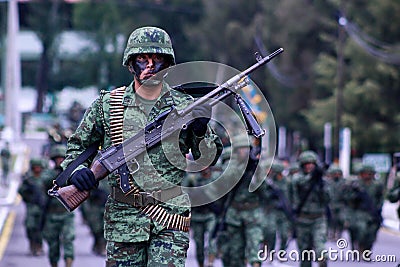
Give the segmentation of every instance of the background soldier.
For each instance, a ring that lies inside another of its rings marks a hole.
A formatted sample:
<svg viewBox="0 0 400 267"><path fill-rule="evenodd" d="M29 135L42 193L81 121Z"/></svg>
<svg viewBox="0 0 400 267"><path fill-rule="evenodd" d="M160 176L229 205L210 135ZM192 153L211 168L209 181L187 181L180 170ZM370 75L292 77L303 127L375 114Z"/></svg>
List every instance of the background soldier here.
<svg viewBox="0 0 400 267"><path fill-rule="evenodd" d="M292 217L287 213L291 213L291 206L289 202L289 191L290 185L286 177L283 176L284 166L280 161L275 160L272 164L266 180L267 184L267 196L265 196L271 200L264 201L263 207L265 213L263 221L263 227L265 242L269 250L275 249L276 241L276 237L278 236L280 241L279 250L286 250L290 231L290 223L288 216Z"/></svg>
<svg viewBox="0 0 400 267"><path fill-rule="evenodd" d="M372 249L373 243L375 242L378 231L382 222L382 218L381 214L384 198L383 192L384 188L381 182L374 179L375 173L374 167L370 165L362 165L359 171L358 179L354 181L351 181L346 194L346 200L350 207L351 215L349 229L352 241L353 249L357 249L361 252Z"/></svg>
<svg viewBox="0 0 400 267"><path fill-rule="evenodd" d="M329 202L329 194L324 181L322 178L323 174L322 170L318 166L318 157L316 153L312 151L305 151L300 154L298 159L301 171L293 176L292 185L294 210L297 216L296 232L297 234L297 244L301 253L306 250L314 250L319 260L322 255L327 256L322 253L325 249L325 244L327 240L327 226L326 209ZM305 267L311 267L311 259L302 258L300 266ZM325 258L319 262L319 266L327 266L326 257L322 257Z"/></svg>
<svg viewBox="0 0 400 267"><path fill-rule="evenodd" d="M61 249L62 249L66 267L71 267L74 257L74 249L73 242L75 238L74 213L68 212L60 202L55 198L47 196L46 204L44 209L45 211L45 215L43 233L43 238L47 241L49 249L48 256L50 263L52 267L57 267L60 256ZM54 164L54 168L45 170L44 177L45 192L53 187L53 181L62 171L60 164L65 158L66 147L63 145L53 145L50 151L50 157Z"/></svg>
<svg viewBox="0 0 400 267"><path fill-rule="evenodd" d="M11 163L11 154L9 146L9 142L5 142L5 147L1 150L0 154L1 158L2 170L2 176L1 185L4 186L8 186L9 184L9 174Z"/></svg>
<svg viewBox="0 0 400 267"><path fill-rule="evenodd" d="M129 175L129 193L125 194L120 187L120 176L114 173L108 176L111 193L106 204L104 229L107 242L107 267L127 266L158 266L163 265L184 266L189 242L190 203L187 194L182 193L180 186L184 176L185 163L184 156L191 151L195 159L213 154L218 158L223 148L219 139L208 125L211 115L211 106L198 106L192 112L195 121L189 128L180 132L178 145L164 139L162 146L153 147L146 155L141 155L137 160L141 167L133 175ZM65 168L82 152L93 143L99 141L104 149L117 144L136 134L163 112L173 107L182 108L193 102L193 98L173 90L161 78L157 77L157 73L175 64L175 57L170 38L164 30L154 27L145 27L134 30L128 39L122 62L134 76L134 81L128 86L115 89L110 93L102 95L88 108L81 123L74 134L69 139L67 153L68 157L63 164ZM87 166L93 161L91 157L87 162L78 168L68 180L80 190L92 190L97 184L93 173ZM205 145L202 156L198 147L203 140ZM157 200L149 193L159 191L160 196ZM132 172L138 168L136 164L128 166ZM207 149L216 149L217 153L207 153ZM171 163L170 158L178 160L175 165ZM215 162L214 158L209 162Z"/></svg>
<svg viewBox="0 0 400 267"><path fill-rule="evenodd" d="M95 255L102 256L106 256L106 241L104 237L104 217L105 205L108 196L110 192L109 187L106 180L101 180L98 187L92 190L88 200L82 203L81 207L85 222L89 228L94 241L93 243L92 250Z"/></svg>
<svg viewBox="0 0 400 267"><path fill-rule="evenodd" d="M208 261L206 266L212 267L216 254L216 244L215 240L211 236L212 232L216 226L216 215L212 206L213 203L197 206L192 208L191 229L193 237L196 247L196 258L198 263L200 267L204 267L205 253L204 251L207 246ZM203 186L210 183L219 177L220 173L214 170L210 167L208 167L200 171L200 173L190 175L186 182L185 186L192 187L198 187ZM197 197L189 194L190 198ZM208 240L206 247L205 245L205 240Z"/></svg>
<svg viewBox="0 0 400 267"><path fill-rule="evenodd" d="M343 193L345 189L345 181L343 177L343 173L338 165L332 164L328 169L326 173L327 182L330 195L330 201L329 205L330 211L330 217L328 223L328 237L332 240L336 240L340 238L343 231L347 213L347 206L344 198Z"/></svg>
<svg viewBox="0 0 400 267"><path fill-rule="evenodd" d="M44 192L42 172L43 170L43 163L41 159L37 158L32 158L30 161L30 169L24 176L21 184L17 192L21 195L26 207L26 211L25 224L27 237L29 241L30 252L34 256L39 256L43 254L42 243L42 219L46 196Z"/></svg>
<svg viewBox="0 0 400 267"><path fill-rule="evenodd" d="M387 198L390 202L394 203L399 201L400 199L400 177L398 176L396 176L392 189L391 187L387 193ZM400 204L397 210L398 219L399 217L400 219ZM400 226L399 227L400 229Z"/></svg>
<svg viewBox="0 0 400 267"><path fill-rule="evenodd" d="M235 267L236 266L245 266L245 261L249 262L253 266L261 266L261 261L258 257L258 252L262 243L262 228L261 224L262 212L261 203L265 189L264 182L255 192L249 193L249 187L254 173L247 168L237 185L229 194L234 193L232 202L227 210L225 222L226 226L226 235L229 236L229 242L223 250L222 260L225 266ZM246 164L248 160L248 153L250 146L247 136L237 136L233 141L233 150L232 157L229 163L231 167L226 170L228 177L235 177L246 169ZM256 159L251 158L248 164L253 164ZM250 155L253 153L250 150Z"/></svg>

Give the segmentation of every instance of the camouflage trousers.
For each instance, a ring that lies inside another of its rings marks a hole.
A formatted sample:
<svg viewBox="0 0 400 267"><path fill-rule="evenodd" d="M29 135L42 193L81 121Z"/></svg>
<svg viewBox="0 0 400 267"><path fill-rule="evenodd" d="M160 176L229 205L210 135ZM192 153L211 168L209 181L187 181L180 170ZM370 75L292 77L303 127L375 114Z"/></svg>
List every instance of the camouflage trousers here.
<svg viewBox="0 0 400 267"><path fill-rule="evenodd" d="M196 221L192 219L191 224L191 228L196 247L196 258L199 263L203 263L205 259L205 241L206 237L208 238L207 247L207 251L209 255L216 255L216 241L211 239L211 234L214 229L216 225L216 219L213 214L209 214L205 219L200 221Z"/></svg>
<svg viewBox="0 0 400 267"><path fill-rule="evenodd" d="M245 260L252 264L255 263L261 263L261 261L258 257L258 252L261 246L262 240L263 239L261 222L262 212L260 208L258 208L251 210L239 211L232 208L228 209L226 223L226 236L230 238L223 250L222 260L225 266L233 267L240 266L240 267L245 266Z"/></svg>
<svg viewBox="0 0 400 267"><path fill-rule="evenodd" d="M27 208L25 222L26 231L28 239L33 242L37 244L42 244L42 232L41 228L42 216L42 212L35 209L31 209Z"/></svg>
<svg viewBox="0 0 400 267"><path fill-rule="evenodd" d="M106 267L159 267L163 266L180 267L184 267L187 255L187 250L189 246L189 233L187 232L164 229L159 232L152 234L150 240L141 242L119 242L107 241L107 258Z"/></svg>
<svg viewBox="0 0 400 267"><path fill-rule="evenodd" d="M73 259L74 257L74 249L73 242L75 238L74 213L55 213L53 214L47 214L46 219L45 225L43 231L43 238L47 241L49 248L48 256L51 264L55 264L60 260L61 247L63 247L63 253L64 259L70 258Z"/></svg>
<svg viewBox="0 0 400 267"><path fill-rule="evenodd" d="M318 218L313 219L309 219L299 218L296 226L297 238L297 245L300 253L301 259L300 267L312 267L311 260L313 260L313 255L315 255L315 259L321 261L326 261L326 253L322 253L326 249L325 245L327 241L327 219L323 216Z"/></svg>
<svg viewBox="0 0 400 267"><path fill-rule="evenodd" d="M278 235L280 241L279 250L286 250L287 244L289 238L290 230L290 224L286 216L281 210L272 209L268 211L264 211L265 213L264 217L262 221L263 232L264 242L267 246L269 251L275 249L276 243L276 238Z"/></svg>
<svg viewBox="0 0 400 267"><path fill-rule="evenodd" d="M354 211L353 216L350 221L349 230L351 238L351 242L353 247L353 249L357 249L361 251L367 250L371 250L374 243L375 242L380 225L378 222L374 222L373 218L368 213L361 211Z"/></svg>

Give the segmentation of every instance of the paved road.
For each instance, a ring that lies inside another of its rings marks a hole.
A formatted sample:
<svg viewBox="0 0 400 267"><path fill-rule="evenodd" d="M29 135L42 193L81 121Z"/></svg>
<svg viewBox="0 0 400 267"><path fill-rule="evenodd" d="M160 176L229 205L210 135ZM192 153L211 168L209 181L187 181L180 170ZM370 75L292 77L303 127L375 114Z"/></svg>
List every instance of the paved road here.
<svg viewBox="0 0 400 267"><path fill-rule="evenodd" d="M36 257L28 255L28 245L24 231L23 222L25 209L24 204L18 201L9 207L9 215L7 220L4 225L2 234L0 238L0 248L4 249L0 259L0 267L36 267L49 266L46 256ZM382 228L379 233L377 242L374 248L374 255L387 256L395 256L396 262L379 263L377 262L371 263L359 262L331 261L329 266L338 266L353 267L366 266L371 267L380 266L397 267L400 262L400 236L399 232L386 230ZM81 267L104 266L104 258L96 256L91 253L92 240L89 234L88 227L82 223L81 217L79 212L75 212L76 236L75 244L76 252L76 259L74 263L74 267ZM191 242L186 265L186 267L197 267L194 254L194 244ZM293 261L278 263L280 262L269 263L265 261L262 266L298 266L298 262ZM339 250L335 242L329 242L327 248ZM295 251L296 247L293 241L289 247L289 251ZM217 260L214 267L222 267L221 261ZM344 239L348 240L348 237L345 233ZM44 250L47 251L47 245ZM347 252L348 248L343 250ZM65 266L61 263L60 266Z"/></svg>

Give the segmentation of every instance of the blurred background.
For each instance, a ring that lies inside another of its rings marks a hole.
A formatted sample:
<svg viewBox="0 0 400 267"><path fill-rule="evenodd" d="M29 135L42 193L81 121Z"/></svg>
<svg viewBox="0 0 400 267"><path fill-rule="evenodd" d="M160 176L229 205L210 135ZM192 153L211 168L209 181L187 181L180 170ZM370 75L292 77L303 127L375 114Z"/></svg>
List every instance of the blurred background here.
<svg viewBox="0 0 400 267"><path fill-rule="evenodd" d="M393 161L393 154L400 150L400 16L400 1L384 0L317 0L311 1L231 0L162 0L64 1L60 0L24 1L0 1L0 124L3 139L23 138L46 139L55 131L66 136L75 129L84 111L101 91L127 84L133 79L130 74L122 65L122 55L128 35L137 27L150 25L162 27L171 35L178 63L201 60L214 61L242 70L255 63L255 51L265 55L280 47L285 49L284 53L251 76L268 101L273 112L279 138L277 152L279 158L292 160L304 149L316 150L327 164L341 160L345 166L344 171L349 172L361 161L371 161L382 173L388 173Z"/></svg>
<svg viewBox="0 0 400 267"><path fill-rule="evenodd" d="M383 180L387 188L391 188L400 171L400 0L211 0L4 0L0 0L0 149L10 146L12 156L10 186L0 186L0 266L45 266L46 257L31 257L26 254L28 244L23 231L23 208L16 194L22 175L27 172L30 158L38 157L48 161L50 149L54 144L64 144L78 125L86 109L98 96L101 90L110 90L130 83L133 77L122 65L122 56L129 33L141 26L156 26L165 29L171 36L177 63L196 61L209 61L221 63L242 71L256 62L255 52L265 56L281 47L285 51L266 65L251 74L251 78L260 90L254 91L249 85L245 98L262 121L273 121L277 127L269 130L265 138L276 142L263 142L288 168L303 150L315 150L325 166L338 162L345 177L355 177L358 168L362 163L373 165L377 173L375 178ZM398 255L398 203L385 202L383 213L385 227L396 230L395 235L382 231L373 253L377 255ZM79 266L98 266L104 262L103 257L93 257L88 228L78 213L76 219ZM195 266L195 252L191 243L186 266ZM274 116L266 116L266 108L259 103L262 98L266 98ZM337 262L336 266L361 266L356 263Z"/></svg>

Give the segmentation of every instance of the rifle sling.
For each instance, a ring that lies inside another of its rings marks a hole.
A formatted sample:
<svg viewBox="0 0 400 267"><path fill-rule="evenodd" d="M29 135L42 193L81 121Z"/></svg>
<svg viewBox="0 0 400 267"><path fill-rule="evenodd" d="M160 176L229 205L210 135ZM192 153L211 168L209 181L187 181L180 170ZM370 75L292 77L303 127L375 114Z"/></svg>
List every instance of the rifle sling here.
<svg viewBox="0 0 400 267"><path fill-rule="evenodd" d="M66 185L67 181L71 174L77 167L83 163L97 151L99 147L101 141L97 141L92 144L77 157L74 161L69 164L65 170L60 173L54 181L54 182L57 186L61 187Z"/></svg>

